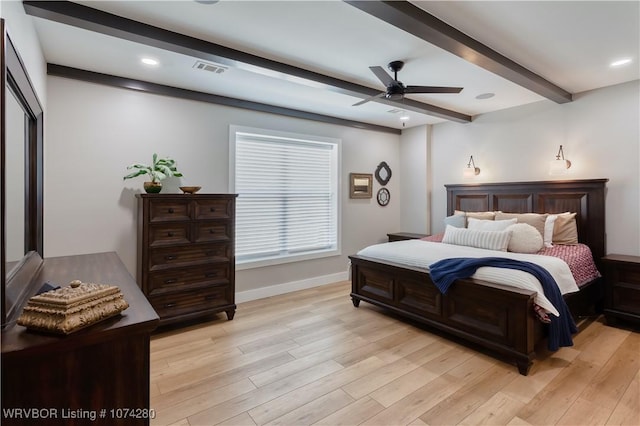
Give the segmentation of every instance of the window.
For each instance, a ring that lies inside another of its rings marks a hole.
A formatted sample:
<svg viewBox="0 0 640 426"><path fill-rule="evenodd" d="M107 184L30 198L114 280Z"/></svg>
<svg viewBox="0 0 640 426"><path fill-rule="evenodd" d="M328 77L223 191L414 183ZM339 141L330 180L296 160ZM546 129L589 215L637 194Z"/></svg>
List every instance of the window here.
<svg viewBox="0 0 640 426"><path fill-rule="evenodd" d="M250 267L336 255L340 254L338 210L339 194L339 140L232 126L230 132L230 179L232 191L239 194L236 207L236 261L240 269Z"/></svg>

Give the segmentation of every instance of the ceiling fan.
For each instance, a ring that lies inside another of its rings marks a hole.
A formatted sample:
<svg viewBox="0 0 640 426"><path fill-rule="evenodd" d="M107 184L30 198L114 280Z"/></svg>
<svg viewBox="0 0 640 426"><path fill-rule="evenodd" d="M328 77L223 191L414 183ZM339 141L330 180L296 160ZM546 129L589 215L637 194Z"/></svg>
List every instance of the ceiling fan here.
<svg viewBox="0 0 640 426"><path fill-rule="evenodd" d="M375 99L383 97L387 99L397 101L403 99L404 95L410 93L458 93L464 88L460 87L421 86L405 85L397 79L397 74L404 66L404 61L392 61L387 66L394 74L393 78L379 66L371 66L370 69L376 76L386 87L386 91L374 96L372 96L352 105L358 106Z"/></svg>

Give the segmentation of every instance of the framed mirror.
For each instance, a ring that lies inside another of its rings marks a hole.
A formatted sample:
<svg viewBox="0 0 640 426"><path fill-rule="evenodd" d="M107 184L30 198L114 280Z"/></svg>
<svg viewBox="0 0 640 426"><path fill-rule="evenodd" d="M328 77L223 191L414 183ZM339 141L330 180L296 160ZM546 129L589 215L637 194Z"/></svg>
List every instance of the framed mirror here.
<svg viewBox="0 0 640 426"><path fill-rule="evenodd" d="M372 174L350 173L350 198L355 199L372 198L372 184L373 176Z"/></svg>
<svg viewBox="0 0 640 426"><path fill-rule="evenodd" d="M43 111L25 67L15 47L7 33L4 20L0 19L1 46L0 51L1 84L0 89L0 119L2 124L0 158L2 162L2 174L0 181L2 207L0 261L2 283L1 288L2 327L10 320L31 292L29 285L42 260L43 247Z"/></svg>
<svg viewBox="0 0 640 426"><path fill-rule="evenodd" d="M385 186L389 181L391 177L392 173L390 168L387 163L383 161L378 165L376 169L375 174L376 179L381 186Z"/></svg>

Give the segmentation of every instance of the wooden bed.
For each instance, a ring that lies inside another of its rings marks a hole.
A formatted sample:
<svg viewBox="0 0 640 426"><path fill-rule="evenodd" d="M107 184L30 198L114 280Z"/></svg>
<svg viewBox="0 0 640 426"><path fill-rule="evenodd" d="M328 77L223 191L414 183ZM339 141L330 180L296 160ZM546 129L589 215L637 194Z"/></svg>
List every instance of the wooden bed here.
<svg viewBox="0 0 640 426"><path fill-rule="evenodd" d="M425 269L406 266L389 262L383 262L352 254L352 289L351 296L354 306L358 307L361 301L366 301L481 346L514 361L522 375L527 375L535 357L535 345L545 338L545 326L535 318L533 307L535 293L472 279L457 280L445 295L439 292ZM551 213L576 212L579 240L590 247L597 265L605 253L605 196L607 179L585 180L447 185L447 212L450 216L455 210ZM567 303L575 316L578 307L599 305L603 296L599 279L581 287L581 292L566 296Z"/></svg>

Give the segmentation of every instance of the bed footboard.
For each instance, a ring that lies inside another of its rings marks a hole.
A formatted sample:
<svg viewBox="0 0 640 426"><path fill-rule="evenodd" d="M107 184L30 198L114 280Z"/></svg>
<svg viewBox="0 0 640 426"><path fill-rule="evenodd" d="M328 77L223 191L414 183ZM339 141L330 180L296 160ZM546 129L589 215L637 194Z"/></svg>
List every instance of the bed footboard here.
<svg viewBox="0 0 640 426"><path fill-rule="evenodd" d="M405 317L415 320L491 350L515 361L521 375L527 375L535 357L534 347L542 335L539 324L532 313L535 293L490 283L467 279L458 280L445 295L441 294L432 281L426 270L399 265L389 262L383 262L356 255L350 256L352 267L352 289L351 296L354 306L358 307L361 300L388 309Z"/></svg>

